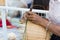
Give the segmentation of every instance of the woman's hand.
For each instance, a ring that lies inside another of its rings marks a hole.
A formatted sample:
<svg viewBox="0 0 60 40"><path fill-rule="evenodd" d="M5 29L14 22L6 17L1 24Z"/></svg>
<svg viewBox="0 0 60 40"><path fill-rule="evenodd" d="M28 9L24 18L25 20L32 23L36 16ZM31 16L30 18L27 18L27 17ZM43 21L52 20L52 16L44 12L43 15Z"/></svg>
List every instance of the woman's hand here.
<svg viewBox="0 0 60 40"><path fill-rule="evenodd" d="M30 11L31 12L27 12L24 14L24 18L36 24L40 24L41 17L35 13L34 13Z"/></svg>

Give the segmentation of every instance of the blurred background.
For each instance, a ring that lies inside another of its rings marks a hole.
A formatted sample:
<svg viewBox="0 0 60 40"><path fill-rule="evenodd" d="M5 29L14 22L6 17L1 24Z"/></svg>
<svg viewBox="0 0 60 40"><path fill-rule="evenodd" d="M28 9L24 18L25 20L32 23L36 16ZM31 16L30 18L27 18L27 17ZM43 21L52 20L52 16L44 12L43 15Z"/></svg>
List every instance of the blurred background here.
<svg viewBox="0 0 60 40"><path fill-rule="evenodd" d="M23 40L23 36L26 24L25 21L22 20L21 22L22 17L25 12L24 11L16 10L7 10L6 12L5 8L2 12L0 8L0 32L1 36L0 34L0 40L5 40L3 38L2 31L3 33L2 26L3 26L2 23L2 18L1 13L5 11L6 19L6 24L8 35L7 33L8 37L8 40ZM42 10L49 10L49 0L6 0L8 1L4 0L0 0L0 7L5 7L5 6L9 7L18 8L22 8L29 9L31 6L31 4L33 9ZM44 18L46 18L46 14L44 13L39 13L37 12L35 13L43 17ZM29 11L29 10L28 9L28 11Z"/></svg>

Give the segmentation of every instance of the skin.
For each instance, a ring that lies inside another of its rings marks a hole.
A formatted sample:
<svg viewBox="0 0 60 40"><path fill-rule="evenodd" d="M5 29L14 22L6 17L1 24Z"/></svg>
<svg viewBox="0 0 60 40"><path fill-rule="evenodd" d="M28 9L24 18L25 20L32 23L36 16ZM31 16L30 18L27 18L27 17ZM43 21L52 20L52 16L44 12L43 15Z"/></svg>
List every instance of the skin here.
<svg viewBox="0 0 60 40"><path fill-rule="evenodd" d="M24 15L25 19L27 19L36 24L41 25L45 28L46 28L46 27L49 22L49 21L45 19L34 13L30 11L31 12L26 12ZM60 26L55 24L51 22L48 28L48 30L49 30L53 33L58 36L60 36Z"/></svg>

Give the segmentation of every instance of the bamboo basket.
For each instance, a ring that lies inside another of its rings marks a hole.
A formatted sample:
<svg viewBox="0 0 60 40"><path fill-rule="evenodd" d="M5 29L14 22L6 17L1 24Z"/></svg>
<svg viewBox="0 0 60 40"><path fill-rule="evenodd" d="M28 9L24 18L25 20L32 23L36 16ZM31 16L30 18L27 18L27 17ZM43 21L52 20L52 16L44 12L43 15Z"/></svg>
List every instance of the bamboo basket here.
<svg viewBox="0 0 60 40"><path fill-rule="evenodd" d="M4 6L5 4L5 0L0 0L0 6Z"/></svg>
<svg viewBox="0 0 60 40"><path fill-rule="evenodd" d="M37 25L29 21L27 23L26 36L25 35L26 39L27 40L50 40L50 32L48 31L46 31L46 29L39 25Z"/></svg>

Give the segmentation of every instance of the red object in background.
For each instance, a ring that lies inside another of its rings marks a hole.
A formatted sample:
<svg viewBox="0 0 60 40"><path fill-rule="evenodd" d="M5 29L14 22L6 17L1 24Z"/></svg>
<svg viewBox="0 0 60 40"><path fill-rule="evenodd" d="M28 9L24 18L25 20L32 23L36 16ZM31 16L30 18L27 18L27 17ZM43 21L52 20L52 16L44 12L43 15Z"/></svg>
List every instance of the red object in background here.
<svg viewBox="0 0 60 40"><path fill-rule="evenodd" d="M11 28L14 28L14 26L12 26L12 24L8 21L10 20L6 19L6 24L7 26L11 26ZM0 18L0 27L2 27L2 20Z"/></svg>

